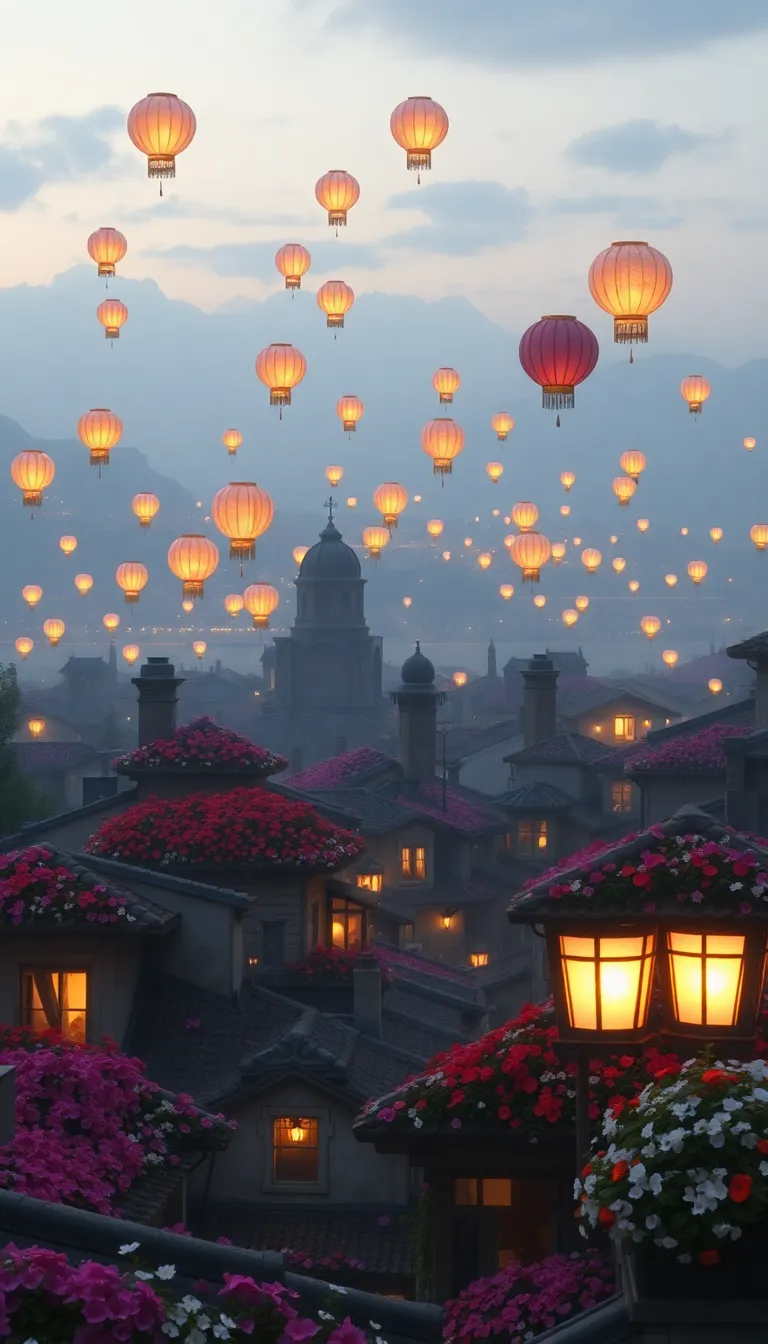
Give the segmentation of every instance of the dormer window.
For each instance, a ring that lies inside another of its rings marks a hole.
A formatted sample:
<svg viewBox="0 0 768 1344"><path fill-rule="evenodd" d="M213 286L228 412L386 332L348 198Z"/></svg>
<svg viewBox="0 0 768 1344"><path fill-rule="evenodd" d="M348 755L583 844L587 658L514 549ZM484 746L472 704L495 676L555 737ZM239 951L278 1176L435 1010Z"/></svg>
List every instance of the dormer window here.
<svg viewBox="0 0 768 1344"><path fill-rule="evenodd" d="M85 970L62 970L46 968L34 968L21 970L20 994L21 1006L21 1025L39 1034L48 1029L59 1032L67 1039L78 1042L85 1042L87 1037L87 1014L88 976Z"/></svg>
<svg viewBox="0 0 768 1344"><path fill-rule="evenodd" d="M545 854L548 848L548 824L546 819L538 820L522 819L518 821L517 836L518 851L522 854L528 855Z"/></svg>
<svg viewBox="0 0 768 1344"><path fill-rule="evenodd" d="M319 1168L319 1127L317 1117L293 1116L274 1117L273 1124L273 1180L276 1185L311 1184L318 1182Z"/></svg>
<svg viewBox="0 0 768 1344"><path fill-rule="evenodd" d="M401 876L403 881L426 881L426 848L421 846L403 846L401 850Z"/></svg>

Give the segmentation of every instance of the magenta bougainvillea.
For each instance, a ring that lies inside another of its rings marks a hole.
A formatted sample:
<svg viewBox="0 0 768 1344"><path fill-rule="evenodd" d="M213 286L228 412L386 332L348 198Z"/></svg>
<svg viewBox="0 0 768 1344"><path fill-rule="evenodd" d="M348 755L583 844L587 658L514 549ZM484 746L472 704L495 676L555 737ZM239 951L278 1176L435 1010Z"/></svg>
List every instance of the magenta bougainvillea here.
<svg viewBox="0 0 768 1344"><path fill-rule="evenodd" d="M470 977L455 968L437 963L392 947L374 945L366 950L378 959L385 985L390 979L405 975L409 970L425 976L432 976L466 986L473 984ZM285 968L307 979L338 981L351 984L352 973L358 959L358 953L340 948L318 945L310 951L302 961L290 965Z"/></svg>
<svg viewBox="0 0 768 1344"><path fill-rule="evenodd" d="M444 792L442 782L437 781L433 783L422 783L417 797L413 799L409 798L402 800L410 807L466 833L479 833L491 830L502 831L508 828L508 822L498 814L476 802L468 800L457 790L448 786ZM445 806L442 805L445 794Z"/></svg>
<svg viewBox="0 0 768 1344"><path fill-rule="evenodd" d="M218 794L194 794L171 800L150 798L105 821L85 847L87 852L131 863L199 869L217 866L334 870L363 851L364 839L320 817L311 806L259 788L241 788Z"/></svg>
<svg viewBox="0 0 768 1344"><path fill-rule="evenodd" d="M629 773L658 772L704 774L724 772L726 767L725 744L728 740L746 736L754 730L748 726L731 726L718 724L688 736L682 735L671 739L657 746L638 751L626 762Z"/></svg>
<svg viewBox="0 0 768 1344"><path fill-rule="evenodd" d="M595 1252L570 1255L553 1255L527 1266L512 1263L496 1274L473 1282L456 1299L445 1304L444 1339L449 1340L475 1340L500 1337L508 1344L522 1344L583 1311L591 1308L615 1293L615 1268L606 1257Z"/></svg>
<svg viewBox="0 0 768 1344"><path fill-rule="evenodd" d="M294 775L291 779L291 785L303 789L316 789L321 790L347 786L368 775L390 768L396 764L392 758L377 750L369 747L362 747L345 752L310 767Z"/></svg>
<svg viewBox="0 0 768 1344"><path fill-rule="evenodd" d="M0 1028L0 1064L14 1066L16 1087L15 1135L10 1144L0 1148L0 1187L40 1199L114 1215L119 1199L140 1177L151 1170L178 1165L178 1150L208 1131L233 1127L222 1117L211 1117L200 1112L188 1095L170 1097L147 1079L140 1061L123 1055L110 1042L94 1048L64 1040L51 1031L36 1035L25 1029Z"/></svg>
<svg viewBox="0 0 768 1344"><path fill-rule="evenodd" d="M241 735L229 729L218 726L211 718L202 716L177 729L170 737L156 740L117 759L115 763L116 772L128 774L137 769L162 771L177 770L189 773L222 771L228 773L244 772L266 776L285 769L288 763L285 758L253 743Z"/></svg>
<svg viewBox="0 0 768 1344"><path fill-rule="evenodd" d="M107 887L94 879L76 875L65 865L58 862L53 852L47 846L33 846L0 854L0 924L20 925L24 923L45 924L94 923L111 924L135 922L135 917L129 913L126 898L108 891Z"/></svg>

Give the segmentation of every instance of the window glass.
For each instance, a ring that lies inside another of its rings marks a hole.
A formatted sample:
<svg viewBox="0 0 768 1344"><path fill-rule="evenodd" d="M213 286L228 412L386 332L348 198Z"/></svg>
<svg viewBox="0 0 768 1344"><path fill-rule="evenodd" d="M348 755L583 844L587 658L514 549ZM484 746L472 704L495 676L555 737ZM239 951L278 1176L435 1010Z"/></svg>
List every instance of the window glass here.
<svg viewBox="0 0 768 1344"><path fill-rule="evenodd" d="M454 1181L454 1204L463 1206L470 1205L477 1205L479 1201L479 1181L475 1178L456 1178Z"/></svg>
<svg viewBox="0 0 768 1344"><path fill-rule="evenodd" d="M305 1117L278 1117L273 1120L273 1178L276 1183L313 1183L319 1180L319 1127L317 1118Z"/></svg>
<svg viewBox="0 0 768 1344"><path fill-rule="evenodd" d="M631 742L635 740L635 717L631 715L617 715L614 721L614 735L616 739Z"/></svg>
<svg viewBox="0 0 768 1344"><path fill-rule="evenodd" d="M630 781L613 781L611 788L611 805L613 813L627 813L631 811L632 805L632 786Z"/></svg>
<svg viewBox="0 0 768 1344"><path fill-rule="evenodd" d="M401 877L408 878L412 876L412 866L411 851L410 847L403 847L401 850Z"/></svg>
<svg viewBox="0 0 768 1344"><path fill-rule="evenodd" d="M48 1028L61 1032L68 1039L85 1042L86 1038L87 1020L87 973L83 971L52 971L48 969L32 969L21 972L21 1013L22 1025L29 1027L34 1031L41 1032Z"/></svg>
<svg viewBox="0 0 768 1344"><path fill-rule="evenodd" d="M484 1207L508 1207L512 1201L512 1180L508 1178L482 1178L482 1202Z"/></svg>
<svg viewBox="0 0 768 1344"><path fill-rule="evenodd" d="M426 876L426 851L424 847L417 847L415 850L415 876L419 879L424 880Z"/></svg>

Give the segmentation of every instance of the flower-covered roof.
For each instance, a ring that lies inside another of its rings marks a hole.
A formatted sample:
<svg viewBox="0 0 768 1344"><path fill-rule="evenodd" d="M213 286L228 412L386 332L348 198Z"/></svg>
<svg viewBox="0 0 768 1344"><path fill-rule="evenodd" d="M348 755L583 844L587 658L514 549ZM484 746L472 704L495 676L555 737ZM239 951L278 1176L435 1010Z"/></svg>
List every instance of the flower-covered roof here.
<svg viewBox="0 0 768 1344"><path fill-rule="evenodd" d="M0 926L29 928L74 927L105 932L162 933L175 923L176 917L129 891L108 885L69 856L43 844L0 854Z"/></svg>
<svg viewBox="0 0 768 1344"><path fill-rule="evenodd" d="M321 817L308 802L290 800L276 793L259 788L240 788L217 794L194 793L178 799L150 798L107 820L83 848L88 852L133 864L194 870L215 867L322 870L333 871L361 853L365 845L361 837L343 829Z"/></svg>
<svg viewBox="0 0 768 1344"><path fill-rule="evenodd" d="M118 772L128 774L137 769L161 771L175 770L197 773L220 770L230 773L241 772L266 776L288 768L287 759L253 743L240 734L218 725L209 717L204 716L193 719L187 724L176 729L171 736L153 741L117 759L114 766Z"/></svg>
<svg viewBox="0 0 768 1344"><path fill-rule="evenodd" d="M394 763L392 758L382 752L370 747L361 747L337 755L307 768L292 776L290 780L291 787L310 790L332 789L356 783L376 773L389 769Z"/></svg>
<svg viewBox="0 0 768 1344"><path fill-rule="evenodd" d="M627 771L633 775L645 773L712 774L723 773L726 767L725 744L729 739L747 736L754 729L747 725L716 724L692 735L675 737L656 746L651 746L633 753L626 760Z"/></svg>

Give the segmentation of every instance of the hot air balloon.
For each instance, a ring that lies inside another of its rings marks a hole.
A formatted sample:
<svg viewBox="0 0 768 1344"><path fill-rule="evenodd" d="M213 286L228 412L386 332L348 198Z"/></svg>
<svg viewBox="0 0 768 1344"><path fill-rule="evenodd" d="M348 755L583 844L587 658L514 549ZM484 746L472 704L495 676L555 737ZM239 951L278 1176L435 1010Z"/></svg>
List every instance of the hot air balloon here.
<svg viewBox="0 0 768 1344"><path fill-rule="evenodd" d="M42 451L33 449L23 451L14 458L11 464L10 472L13 482L22 492L22 502L24 507L37 508L42 506L43 492L52 482L55 475L55 465L52 459Z"/></svg>
<svg viewBox="0 0 768 1344"><path fill-rule="evenodd" d="M457 671L451 676L455 686L459 689L463 688L467 684L468 678L466 671Z"/></svg>
<svg viewBox="0 0 768 1344"><path fill-rule="evenodd" d="M541 609L546 606L547 599L545 595L541 594L536 594L533 599L533 604L536 608Z"/></svg>
<svg viewBox="0 0 768 1344"><path fill-rule="evenodd" d="M683 527L680 529L682 537L683 536L687 536L689 531L688 527Z"/></svg>
<svg viewBox="0 0 768 1344"><path fill-rule="evenodd" d="M532 530L536 523L539 517L539 511L535 504L528 501L522 501L515 504L510 511L510 516L513 523L519 528L520 532L526 532Z"/></svg>
<svg viewBox="0 0 768 1344"><path fill-rule="evenodd" d="M618 500L620 506L628 506L637 488L635 480L629 476L621 476L614 479L612 486L613 492Z"/></svg>
<svg viewBox="0 0 768 1344"><path fill-rule="evenodd" d="M519 344L519 357L522 368L531 379L542 388L542 408L558 410L557 426L560 422L559 410L574 407L575 386L582 382L593 370L598 360L599 348L596 337L587 326L572 316L545 315L525 331Z"/></svg>
<svg viewBox="0 0 768 1344"><path fill-rule="evenodd" d="M620 466L625 475L631 477L636 484L640 476L645 469L647 464L646 456L639 450L628 450L621 454L619 461Z"/></svg>
<svg viewBox="0 0 768 1344"><path fill-rule="evenodd" d="M107 613L102 617L102 623L107 630L111 635L120 626L120 618L118 614L114 613Z"/></svg>
<svg viewBox="0 0 768 1344"><path fill-rule="evenodd" d="M326 324L328 328L343 328L345 315L353 306L355 298L353 289L342 280L327 280L316 293L316 299L318 306L326 315Z"/></svg>
<svg viewBox="0 0 768 1344"><path fill-rule="evenodd" d="M662 653L662 661L668 666L672 668L678 663L679 656L676 650L664 650Z"/></svg>
<svg viewBox="0 0 768 1344"><path fill-rule="evenodd" d="M187 148L194 138L196 127L196 120L192 109L173 93L151 93L135 104L128 116L127 127L129 136L136 148L147 156L148 178L176 178L175 158ZM162 179L159 190L162 196Z"/></svg>
<svg viewBox="0 0 768 1344"><path fill-rule="evenodd" d="M723 684L720 678L711 678L708 682L708 690L714 695L719 694L723 688Z"/></svg>
<svg viewBox="0 0 768 1344"><path fill-rule="evenodd" d="M357 497L352 496L347 498L346 502L347 506L352 509L357 507L358 502Z"/></svg>
<svg viewBox="0 0 768 1344"><path fill-rule="evenodd" d="M504 537L503 542L504 546L509 550L513 547L517 534L513 533L509 533Z"/></svg>
<svg viewBox="0 0 768 1344"><path fill-rule="evenodd" d="M113 341L119 338L121 328L128 319L128 309L123 303L116 299L111 298L105 300L97 307L96 314L98 320L105 330L105 338Z"/></svg>
<svg viewBox="0 0 768 1344"><path fill-rule="evenodd" d="M234 457L243 441L243 435L237 428L231 428L226 430L222 436L222 442L227 449L229 456Z"/></svg>
<svg viewBox="0 0 768 1344"><path fill-rule="evenodd" d="M60 641L64 634L66 629L64 622L57 618L50 618L43 622L43 631L52 647L56 646Z"/></svg>
<svg viewBox="0 0 768 1344"><path fill-rule="evenodd" d="M411 96L394 109L390 117L390 131L396 142L407 153L407 169L417 171L417 182L420 182L420 171L431 169L431 154L445 139L449 126L448 116L441 105L428 96Z"/></svg>
<svg viewBox="0 0 768 1344"><path fill-rule="evenodd" d="M118 585L124 592L124 599L126 603L138 603L140 593L146 585L149 577L147 568L142 563L133 561L120 564L117 568L115 577Z"/></svg>
<svg viewBox="0 0 768 1344"><path fill-rule="evenodd" d="M682 380L680 387L681 396L688 404L689 412L693 414L701 414L703 404L711 394L711 387L707 379L700 375L689 375Z"/></svg>
<svg viewBox="0 0 768 1344"><path fill-rule="evenodd" d="M270 389L270 404L279 406L281 419L283 406L291 405L291 391L304 378L306 371L306 361L302 353L289 343L274 343L259 352L255 364L256 375L262 383Z"/></svg>
<svg viewBox="0 0 768 1344"><path fill-rule="evenodd" d="M404 596L402 600L403 602L403 606L408 610L412 604L412 598L409 596Z"/></svg>
<svg viewBox="0 0 768 1344"><path fill-rule="evenodd" d="M638 530L642 533L646 533L648 531L650 524L649 520L646 518L641 518L637 520L637 526Z"/></svg>
<svg viewBox="0 0 768 1344"><path fill-rule="evenodd" d="M333 464L326 467L324 474L327 479L333 488L337 487L344 475L344 469L339 465Z"/></svg>
<svg viewBox="0 0 768 1344"><path fill-rule="evenodd" d="M576 480L575 474L571 471L564 471L560 477L560 481L566 492L570 492Z"/></svg>
<svg viewBox="0 0 768 1344"><path fill-rule="evenodd" d="M225 609L230 617L234 618L240 614L244 608L244 602L243 597L239 594L230 594L225 597L224 602Z"/></svg>
<svg viewBox="0 0 768 1344"><path fill-rule="evenodd" d="M514 587L510 584L502 584L499 589L499 593L506 602L514 596Z"/></svg>
<svg viewBox="0 0 768 1344"><path fill-rule="evenodd" d="M191 613L194 609L194 600L190 598L183 599L181 604L183 611L187 613Z"/></svg>
<svg viewBox="0 0 768 1344"><path fill-rule="evenodd" d="M40 600L43 594L43 589L38 585L27 585L22 590L22 597L27 603L30 609L34 609Z"/></svg>
<svg viewBox="0 0 768 1344"><path fill-rule="evenodd" d="M364 529L362 536L363 543L372 558L378 559L381 554L382 549L387 545L390 539L390 534L386 527L372 526Z"/></svg>
<svg viewBox="0 0 768 1344"><path fill-rule="evenodd" d="M427 524L427 532L433 539L437 539L443 531L444 527L443 521L439 519L430 519Z"/></svg>
<svg viewBox="0 0 768 1344"><path fill-rule="evenodd" d="M755 545L758 551L764 551L768 545L768 524L754 524L750 530L750 538Z"/></svg>
<svg viewBox="0 0 768 1344"><path fill-rule="evenodd" d="M595 548L585 548L582 553L581 557L582 563L590 575L596 573L602 561L602 556L600 551Z"/></svg>
<svg viewBox="0 0 768 1344"><path fill-rule="evenodd" d="M709 568L705 562L698 560L693 560L688 563L687 570L689 576L696 586L700 585L703 580L706 576Z"/></svg>
<svg viewBox="0 0 768 1344"><path fill-rule="evenodd" d="M418 505L422 502L422 494L415 494L413 497L413 502Z"/></svg>
<svg viewBox="0 0 768 1344"><path fill-rule="evenodd" d="M514 427L515 422L511 416L505 412L494 413L491 419L491 426L496 433L498 441L504 442Z"/></svg>
<svg viewBox="0 0 768 1344"><path fill-rule="evenodd" d="M445 562L450 561L451 557L451 553L450 549L442 552L442 557Z"/></svg>
<svg viewBox="0 0 768 1344"><path fill-rule="evenodd" d="M22 660L26 660L34 646L33 640L25 635L16 639L15 643L15 647Z"/></svg>
<svg viewBox="0 0 768 1344"><path fill-rule="evenodd" d="M644 616L640 622L640 629L646 635L648 639L654 639L661 629L661 622L659 618L655 616Z"/></svg>
<svg viewBox="0 0 768 1344"><path fill-rule="evenodd" d="M648 342L648 316L662 305L668 296L672 285L672 269L665 255L644 241L620 241L613 243L596 257L591 266L588 279L590 291L595 302L614 318L614 343Z"/></svg>
<svg viewBox="0 0 768 1344"><path fill-rule="evenodd" d="M296 243L290 243L282 246L275 255L275 262L278 272L285 278L285 289L290 290L300 289L302 278L310 268L311 262L310 253L303 246Z"/></svg>
<svg viewBox="0 0 768 1344"><path fill-rule="evenodd" d="M618 536L612 533L609 538L611 544L613 545L617 544L618 540Z"/></svg>
<svg viewBox="0 0 768 1344"><path fill-rule="evenodd" d="M205 641L201 640L193 641L192 648L199 661L201 661L207 649L207 645Z"/></svg>
<svg viewBox="0 0 768 1344"><path fill-rule="evenodd" d="M526 531L519 534L515 539L510 551L511 558L522 571L522 581L532 583L539 582L541 568L547 563L551 554L551 549L549 541L543 534L533 531Z"/></svg>
<svg viewBox="0 0 768 1344"><path fill-rule="evenodd" d="M588 609L589 605L589 598L583 594L575 598L574 605L578 612L582 613Z"/></svg>
<svg viewBox="0 0 768 1344"><path fill-rule="evenodd" d="M561 619L566 626L570 627L576 624L579 619L579 612L573 609L565 609L562 613Z"/></svg>
<svg viewBox="0 0 768 1344"><path fill-rule="evenodd" d="M756 444L756 440L753 436L749 436L744 438L743 443L744 448L751 452L755 448Z"/></svg>
<svg viewBox="0 0 768 1344"><path fill-rule="evenodd" d="M305 545L300 545L293 549L292 554L294 561L297 565L301 564L309 549L309 547Z"/></svg>
<svg viewBox="0 0 768 1344"><path fill-rule="evenodd" d="M629 580L628 587L631 593L636 593L639 589L640 585L637 580Z"/></svg>
<svg viewBox="0 0 768 1344"><path fill-rule="evenodd" d="M453 403L454 395L460 384L460 375L456 370L450 367L439 367L433 376L432 381L433 389L438 392L440 405Z"/></svg>
<svg viewBox="0 0 768 1344"><path fill-rule="evenodd" d="M566 551L566 547L564 543L553 543L551 550L551 557L555 565L559 565L565 557Z"/></svg>
<svg viewBox="0 0 768 1344"><path fill-rule="evenodd" d="M582 540L580 536L573 536L573 544L576 548L580 546Z"/></svg>
<svg viewBox="0 0 768 1344"><path fill-rule="evenodd" d="M76 536L64 535L59 539L59 546L62 552L67 556L73 553L77 547L78 543Z"/></svg>
<svg viewBox="0 0 768 1344"><path fill-rule="evenodd" d="M141 528L149 528L160 507L160 501L154 493L141 493L134 496L132 503L132 511L139 521Z"/></svg>
<svg viewBox="0 0 768 1344"><path fill-rule="evenodd" d="M678 579L677 575L672 573L665 575L665 582L668 587L672 588L677 585Z"/></svg>
<svg viewBox="0 0 768 1344"><path fill-rule="evenodd" d="M100 477L102 466L108 465L110 452L120 441L123 429L122 422L111 410L103 408L94 408L79 418L77 430L80 441L90 450L90 465L98 465Z"/></svg>
<svg viewBox="0 0 768 1344"><path fill-rule="evenodd" d="M271 525L274 514L273 502L269 495L254 482L232 482L218 491L212 500L211 515L217 528L230 543L229 553L231 559L238 559L242 568L243 561L254 559L256 539L263 535Z"/></svg>
<svg viewBox="0 0 768 1344"><path fill-rule="evenodd" d="M138 645L133 644L130 644L123 646L122 655L125 661L132 667L138 660L140 656L140 649Z"/></svg>
<svg viewBox="0 0 768 1344"><path fill-rule="evenodd" d="M388 482L379 486L374 493L373 498L374 505L382 515L384 523L390 531L398 526L398 518L408 504L408 495L404 488L396 482Z"/></svg>
<svg viewBox="0 0 768 1344"><path fill-rule="evenodd" d="M318 202L328 213L328 225L335 226L337 237L339 226L346 226L348 210L354 206L359 198L360 192L359 184L355 178L344 170L330 170L319 179L315 186L315 195Z"/></svg>
<svg viewBox="0 0 768 1344"><path fill-rule="evenodd" d="M76 575L74 579L75 586L80 594L85 597L93 589L94 579L90 574L82 573Z"/></svg>
<svg viewBox="0 0 768 1344"><path fill-rule="evenodd" d="M364 413L364 404L358 397L348 395L341 398L337 403L336 408L337 414L341 420L345 431L349 433L356 432L357 423L362 417Z"/></svg>
<svg viewBox="0 0 768 1344"><path fill-rule="evenodd" d="M565 504L560 506L560 512L561 516L566 517L570 516L571 512L571 506L569 505Z"/></svg>
<svg viewBox="0 0 768 1344"><path fill-rule="evenodd" d="M488 552L480 552L477 558L479 567L484 571L488 569L492 562L492 555Z"/></svg>
<svg viewBox="0 0 768 1344"><path fill-rule="evenodd" d="M113 227L101 227L89 236L87 243L87 249L90 256L97 264L99 276L108 278L115 275L116 264L123 259L127 251L127 242L123 234Z"/></svg>
<svg viewBox="0 0 768 1344"><path fill-rule="evenodd" d="M719 527L714 527L710 529L710 536L713 542L717 545L722 540L723 534L723 529Z"/></svg>
<svg viewBox="0 0 768 1344"><path fill-rule="evenodd" d="M171 544L168 553L168 565L174 576L182 581L182 598L202 598L204 594L204 582L212 576L219 564L219 551L214 542L200 534L184 534Z"/></svg>
<svg viewBox="0 0 768 1344"><path fill-rule="evenodd" d="M622 573L626 567L626 560L622 557L615 557L612 561L612 566L615 572L618 574Z"/></svg>
<svg viewBox="0 0 768 1344"><path fill-rule="evenodd" d="M252 617L254 628L264 629L269 627L270 616L276 611L279 605L279 594L273 586L265 583L258 583L248 586L243 595L245 608Z"/></svg>
<svg viewBox="0 0 768 1344"><path fill-rule="evenodd" d="M453 460L459 455L464 446L464 433L460 426L451 418L432 419L423 428L421 438L423 450L433 459L433 474L444 476L451 473Z"/></svg>
<svg viewBox="0 0 768 1344"><path fill-rule="evenodd" d="M36 739L44 732L46 725L45 719L40 717L33 717L28 721L27 726L28 730L33 738Z"/></svg>
<svg viewBox="0 0 768 1344"><path fill-rule="evenodd" d="M471 547L473 543L473 537L466 536L463 541L465 548Z"/></svg>

